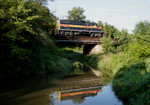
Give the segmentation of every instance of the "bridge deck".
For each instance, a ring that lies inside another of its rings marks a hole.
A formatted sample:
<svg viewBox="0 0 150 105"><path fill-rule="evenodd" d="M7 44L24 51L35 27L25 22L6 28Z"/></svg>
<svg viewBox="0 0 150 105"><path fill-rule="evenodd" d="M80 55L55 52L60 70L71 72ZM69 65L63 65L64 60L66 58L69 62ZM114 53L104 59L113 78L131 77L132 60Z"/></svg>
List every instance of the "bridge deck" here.
<svg viewBox="0 0 150 105"><path fill-rule="evenodd" d="M62 36L58 35L53 38L55 38L55 42L60 43L68 43L81 44L100 44L101 43L100 38L101 37L97 37L83 36Z"/></svg>

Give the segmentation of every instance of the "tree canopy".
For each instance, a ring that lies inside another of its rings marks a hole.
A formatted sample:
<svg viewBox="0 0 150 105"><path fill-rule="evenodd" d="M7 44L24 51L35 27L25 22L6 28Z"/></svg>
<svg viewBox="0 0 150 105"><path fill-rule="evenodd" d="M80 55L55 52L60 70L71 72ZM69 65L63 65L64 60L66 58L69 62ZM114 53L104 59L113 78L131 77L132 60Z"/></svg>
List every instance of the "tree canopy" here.
<svg viewBox="0 0 150 105"><path fill-rule="evenodd" d="M72 8L72 10L68 11L68 17L67 15L68 19L67 17L68 20L79 21L85 20L86 16L83 14L85 11L83 8L79 7L76 7Z"/></svg>
<svg viewBox="0 0 150 105"><path fill-rule="evenodd" d="M1 23L0 32L0 79L2 78L13 77L17 77L34 75L34 76L41 72L45 73L52 72L59 70L59 66L62 70L63 66L66 71L66 63L64 67L64 64L68 61L62 57L59 56L56 46L54 44L52 36L52 32L54 31L55 25L55 16L51 13L47 7L43 5L43 1L47 1L45 0L0 0L0 25Z"/></svg>

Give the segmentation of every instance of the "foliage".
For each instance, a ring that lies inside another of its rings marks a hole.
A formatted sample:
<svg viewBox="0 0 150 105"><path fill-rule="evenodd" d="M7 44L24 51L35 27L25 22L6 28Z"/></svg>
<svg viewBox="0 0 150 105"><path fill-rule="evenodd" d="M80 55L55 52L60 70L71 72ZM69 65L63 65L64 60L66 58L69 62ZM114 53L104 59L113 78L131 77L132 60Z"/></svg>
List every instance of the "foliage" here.
<svg viewBox="0 0 150 105"><path fill-rule="evenodd" d="M103 37L99 40L101 40L103 48L103 50L105 53L114 52L115 52L115 48L113 44L113 40L111 38Z"/></svg>
<svg viewBox="0 0 150 105"><path fill-rule="evenodd" d="M102 21L99 20L97 26L102 27L102 31L104 26L104 25Z"/></svg>
<svg viewBox="0 0 150 105"><path fill-rule="evenodd" d="M118 51L117 50L115 46L115 43L114 43L117 38L116 37L117 35L119 40L119 37L121 40L120 35L121 31L119 34L119 30L112 25L107 24L109 23L104 23L104 25L102 21L98 21L98 26L101 27L102 27L102 31L104 31L105 36L100 39L102 42L103 49L105 53L114 52ZM114 39L115 38L115 41Z"/></svg>
<svg viewBox="0 0 150 105"><path fill-rule="evenodd" d="M127 53L136 60L139 61L137 60L143 59L149 56L150 54L150 43L149 45L150 41L150 23L147 21L142 21L137 24L136 25L134 32L133 40L130 44L129 42L129 45Z"/></svg>
<svg viewBox="0 0 150 105"><path fill-rule="evenodd" d="M150 54L150 47L144 44L144 42L137 42L137 41L131 44L130 42L127 53L131 56L129 57L131 57L136 61L141 60L139 59L143 59L149 56Z"/></svg>
<svg viewBox="0 0 150 105"><path fill-rule="evenodd" d="M124 104L137 105L146 105L150 104L149 98L150 96L150 90L149 86L150 82L150 57L149 59L150 53L150 23L147 21L142 21L138 23L137 23L135 27L134 33L133 35L128 33L127 30L122 29L124 30L119 31L119 30L114 31L108 30L110 26L105 24L105 33L107 37L102 38L104 50L107 54L97 55L91 55L87 57L86 56L89 65L93 65L97 67L103 74L103 75L107 75L107 77L112 77L113 79L113 88L118 97L123 100ZM113 48L111 40L111 38L113 38L117 39L118 43L118 44L117 48L114 49L117 50L116 53L111 54ZM95 61L92 59L96 59Z"/></svg>
<svg viewBox="0 0 150 105"><path fill-rule="evenodd" d="M117 44L120 46L117 46L117 50L118 52L122 52L128 50L128 45L131 41L132 39L132 35L128 33L129 32L125 29L122 29L120 32L119 30L115 32L115 37L113 37L117 40Z"/></svg>
<svg viewBox="0 0 150 105"><path fill-rule="evenodd" d="M67 15L68 19L69 20L77 21L81 21L85 20L86 16L83 14L85 11L83 8L79 7L76 7L72 8L72 10L68 11L68 17Z"/></svg>
<svg viewBox="0 0 150 105"><path fill-rule="evenodd" d="M0 0L0 25L1 23L0 31L1 35L0 36L0 79L5 78L10 78L28 76L33 76L35 77L42 74L46 75L47 73L56 72L60 72L62 69L65 73L71 67L70 65L70 61L65 58L61 58L63 57L58 55L63 52L58 52L58 48L56 47L55 46L51 35L55 27L55 18L52 13L51 13L47 7L43 6L44 1L48 1L46 0L36 0L38 1L32 0ZM44 23L44 25L41 24Z"/></svg>
<svg viewBox="0 0 150 105"><path fill-rule="evenodd" d="M97 69L98 69L98 60L99 62L102 58L102 55L104 54L96 54L98 55L93 54L92 55L88 55L84 57L87 64L91 66L92 68Z"/></svg>
<svg viewBox="0 0 150 105"><path fill-rule="evenodd" d="M74 62L73 65L74 69L73 67L74 71L74 74L83 74L84 69L83 68L83 64L79 62Z"/></svg>
<svg viewBox="0 0 150 105"><path fill-rule="evenodd" d="M143 61L136 63L130 66L125 66L121 68L115 76L115 79L113 81L113 87L116 93L119 97L119 98L123 100L125 104L139 105L144 104L142 105L146 105L150 104L149 98L150 96L150 91L149 87L150 79L150 72L149 72L145 70L149 67L149 63L148 62L148 66L146 61ZM148 60L149 62L149 59Z"/></svg>
<svg viewBox="0 0 150 105"><path fill-rule="evenodd" d="M104 32L106 36L110 38L114 38L115 36L115 32L117 31L117 27L116 29L113 25L109 25L108 23L105 23L103 29Z"/></svg>
<svg viewBox="0 0 150 105"><path fill-rule="evenodd" d="M86 56L86 58L85 58L87 61L88 65L89 65L96 68L97 69L98 69L103 73L107 73L106 70L108 70L112 72L111 76L112 75L115 75L121 67L125 66L126 65L134 63L130 57L126 54L122 53L118 53L117 55L110 53L106 55L104 52L103 54L95 55Z"/></svg>
<svg viewBox="0 0 150 105"><path fill-rule="evenodd" d="M149 33L150 29L149 31L150 27L150 22L145 20L146 21L141 21L137 23L134 30L133 31L136 36L146 35L148 31Z"/></svg>

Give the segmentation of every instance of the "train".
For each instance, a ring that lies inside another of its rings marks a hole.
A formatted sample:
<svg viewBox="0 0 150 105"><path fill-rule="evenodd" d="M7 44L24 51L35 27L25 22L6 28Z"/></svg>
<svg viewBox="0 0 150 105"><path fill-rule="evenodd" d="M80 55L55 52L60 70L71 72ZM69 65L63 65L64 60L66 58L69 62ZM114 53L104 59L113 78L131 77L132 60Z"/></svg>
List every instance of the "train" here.
<svg viewBox="0 0 150 105"><path fill-rule="evenodd" d="M68 36L79 36L77 35L83 36L81 35L85 36L98 37L102 37L104 34L103 30L102 32L102 27L98 27L97 24L98 23L93 22L79 21L63 20L57 20L56 25L55 35Z"/></svg>

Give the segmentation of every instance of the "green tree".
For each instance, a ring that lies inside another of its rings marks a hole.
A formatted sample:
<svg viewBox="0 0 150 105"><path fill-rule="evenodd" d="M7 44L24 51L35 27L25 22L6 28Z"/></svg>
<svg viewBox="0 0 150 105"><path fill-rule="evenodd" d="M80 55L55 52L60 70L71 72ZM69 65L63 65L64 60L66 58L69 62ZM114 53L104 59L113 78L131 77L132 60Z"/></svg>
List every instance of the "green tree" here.
<svg viewBox="0 0 150 105"><path fill-rule="evenodd" d="M33 69L34 71L38 66L47 64L51 65L47 61L51 59L46 59L45 55L51 50L54 44L50 37L51 33L49 30L53 30L55 26L54 23L54 18L53 14L51 14L48 8L44 6L43 6L42 2L38 2L33 0L0 0L0 25L1 23L0 31L1 35L0 36L0 65L1 69L0 74L0 78L3 78L10 75L17 74L13 76L33 73ZM47 25L42 25L43 21ZM49 48L49 50L46 49Z"/></svg>
<svg viewBox="0 0 150 105"><path fill-rule="evenodd" d="M125 29L122 29L120 32L119 30L115 32L115 37L113 37L117 40L117 44L120 46L117 47L118 51L124 51L128 49L128 43L130 43L132 39L132 35L128 33L129 32Z"/></svg>
<svg viewBox="0 0 150 105"><path fill-rule="evenodd" d="M102 21L98 21L98 24L96 24L100 27L102 27L102 31L103 30L104 25Z"/></svg>
<svg viewBox="0 0 150 105"><path fill-rule="evenodd" d="M147 31L149 30L150 22L146 20L142 21L141 21L137 23L134 30L133 31L136 36L145 35L146 35Z"/></svg>
<svg viewBox="0 0 150 105"><path fill-rule="evenodd" d="M114 52L115 52L115 48L113 44L113 40L109 37L102 37L101 40L102 42L103 50L105 53Z"/></svg>
<svg viewBox="0 0 150 105"><path fill-rule="evenodd" d="M67 17L68 20L79 21L85 20L86 16L83 14L85 11L83 8L79 7L74 7L72 10L68 11L68 17L67 15L68 19Z"/></svg>
<svg viewBox="0 0 150 105"><path fill-rule="evenodd" d="M141 21L137 23L135 27L134 32L133 41L129 44L128 53L128 54L136 60L144 59L145 58L149 56L150 54L150 43L149 45L150 41L150 22L146 21Z"/></svg>
<svg viewBox="0 0 150 105"><path fill-rule="evenodd" d="M117 31L117 27L116 29L113 25L109 25L108 23L105 23L103 29L104 32L107 37L114 38L115 36L115 32Z"/></svg>

